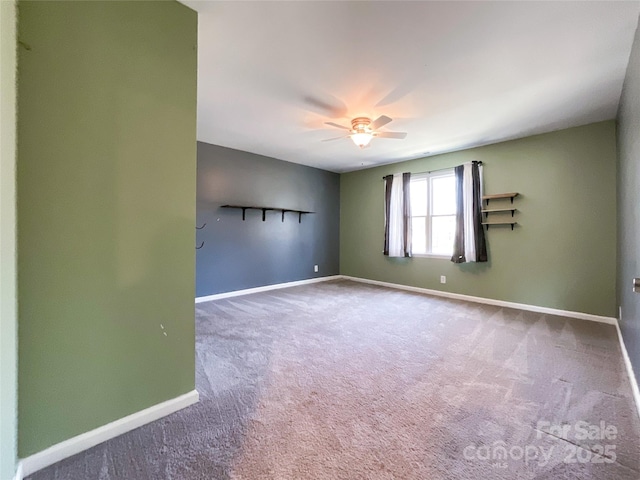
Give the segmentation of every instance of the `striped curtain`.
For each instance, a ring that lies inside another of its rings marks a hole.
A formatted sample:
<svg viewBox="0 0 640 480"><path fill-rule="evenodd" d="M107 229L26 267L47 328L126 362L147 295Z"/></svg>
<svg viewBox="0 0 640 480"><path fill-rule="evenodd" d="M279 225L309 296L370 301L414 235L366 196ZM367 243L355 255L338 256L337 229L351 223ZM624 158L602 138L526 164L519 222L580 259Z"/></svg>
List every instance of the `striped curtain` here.
<svg viewBox="0 0 640 480"><path fill-rule="evenodd" d="M474 161L455 167L457 212L456 217L456 232L454 242L454 251L451 261L455 263L478 262L488 262L486 244L482 220L482 165Z"/></svg>

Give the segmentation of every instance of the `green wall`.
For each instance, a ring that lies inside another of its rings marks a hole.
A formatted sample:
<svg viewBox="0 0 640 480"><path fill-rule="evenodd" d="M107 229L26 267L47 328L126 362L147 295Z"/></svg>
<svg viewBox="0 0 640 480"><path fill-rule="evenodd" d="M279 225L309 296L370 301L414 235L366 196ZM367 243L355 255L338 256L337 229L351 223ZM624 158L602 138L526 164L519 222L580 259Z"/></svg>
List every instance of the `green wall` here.
<svg viewBox="0 0 640 480"><path fill-rule="evenodd" d="M18 151L19 432L19 456L24 457L76 435L194 389L194 278L196 141L197 13L176 2L19 2L19 39L25 45L19 48Z"/></svg>
<svg viewBox="0 0 640 480"><path fill-rule="evenodd" d="M640 295L631 291L632 279L640 277L640 218L638 214L640 206L640 23L636 30L619 105L617 133L618 161L618 242L617 285L618 303L621 307L620 330L638 382L640 384Z"/></svg>
<svg viewBox="0 0 640 480"><path fill-rule="evenodd" d="M616 231L616 153L614 120L487 146L344 174L341 178L341 274L487 298L607 316L615 316ZM507 227L493 227L487 233L489 263L456 265L446 259L434 258L390 259L383 256L383 175L399 172L422 172L457 165L472 160L484 161L484 193L520 192L516 201L518 225L513 232ZM447 275L447 284L439 284L440 275Z"/></svg>
<svg viewBox="0 0 640 480"><path fill-rule="evenodd" d="M16 6L14 1L0 1L0 187L0 426L0 480L11 480L15 473L17 454L17 417L16 413L17 377L16 362L17 356L16 239L16 60Z"/></svg>

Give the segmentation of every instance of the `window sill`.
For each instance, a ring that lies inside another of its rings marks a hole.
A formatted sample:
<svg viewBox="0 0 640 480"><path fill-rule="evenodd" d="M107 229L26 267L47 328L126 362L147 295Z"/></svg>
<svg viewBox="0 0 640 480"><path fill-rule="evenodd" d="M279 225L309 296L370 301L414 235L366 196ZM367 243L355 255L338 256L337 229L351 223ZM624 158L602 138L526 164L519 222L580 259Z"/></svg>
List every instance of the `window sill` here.
<svg viewBox="0 0 640 480"><path fill-rule="evenodd" d="M452 255L451 253L450 255L440 254L423 253L421 254L412 254L412 257L417 258L434 258L450 260Z"/></svg>

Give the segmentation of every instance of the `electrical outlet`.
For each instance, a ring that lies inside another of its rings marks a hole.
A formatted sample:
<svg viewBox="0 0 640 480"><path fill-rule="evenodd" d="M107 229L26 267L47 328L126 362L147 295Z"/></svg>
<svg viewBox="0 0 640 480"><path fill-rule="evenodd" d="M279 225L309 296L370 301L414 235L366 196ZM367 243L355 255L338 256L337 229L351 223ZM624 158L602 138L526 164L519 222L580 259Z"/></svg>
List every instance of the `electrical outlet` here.
<svg viewBox="0 0 640 480"><path fill-rule="evenodd" d="M440 283L442 284L446 284L446 276L442 275L440 277Z"/></svg>
<svg viewBox="0 0 640 480"><path fill-rule="evenodd" d="M318 265L314 265L314 272L318 272L319 270Z"/></svg>

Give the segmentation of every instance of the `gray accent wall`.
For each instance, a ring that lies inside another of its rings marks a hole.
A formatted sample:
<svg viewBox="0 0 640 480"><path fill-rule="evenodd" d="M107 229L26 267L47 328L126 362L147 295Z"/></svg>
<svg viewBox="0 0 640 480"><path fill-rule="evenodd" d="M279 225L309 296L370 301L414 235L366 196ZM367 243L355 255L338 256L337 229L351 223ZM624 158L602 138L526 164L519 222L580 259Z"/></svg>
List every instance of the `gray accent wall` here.
<svg viewBox="0 0 640 480"><path fill-rule="evenodd" d="M632 293L632 279L640 276L640 219L638 215L640 208L640 29L637 29L627 70L618 113L617 143L618 157L617 189L618 195L618 242L617 281L618 303L622 309L622 316L620 320L620 326L625 344L638 381L640 383L640 293Z"/></svg>
<svg viewBox="0 0 640 480"><path fill-rule="evenodd" d="M339 274L340 176L335 173L246 152L198 142L197 155L197 226L207 225L196 233L196 246L205 245L196 252L196 297L250 288ZM263 223L261 210L246 210L246 220L242 221L242 210L222 208L224 204L262 206L311 211L316 213L303 216L300 224L296 213L287 212L283 223L281 212L268 211ZM319 271L315 274L313 266L318 265Z"/></svg>

